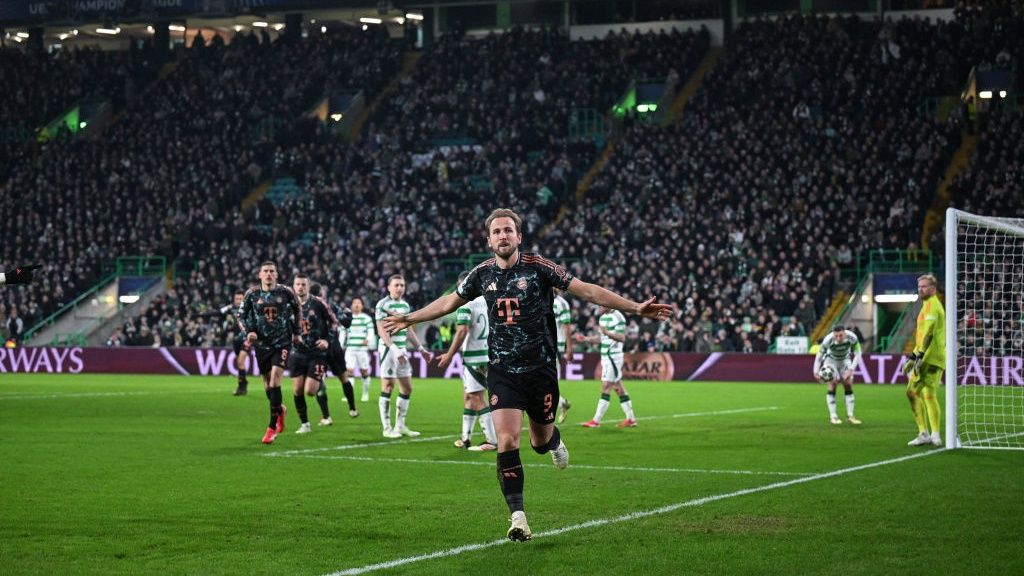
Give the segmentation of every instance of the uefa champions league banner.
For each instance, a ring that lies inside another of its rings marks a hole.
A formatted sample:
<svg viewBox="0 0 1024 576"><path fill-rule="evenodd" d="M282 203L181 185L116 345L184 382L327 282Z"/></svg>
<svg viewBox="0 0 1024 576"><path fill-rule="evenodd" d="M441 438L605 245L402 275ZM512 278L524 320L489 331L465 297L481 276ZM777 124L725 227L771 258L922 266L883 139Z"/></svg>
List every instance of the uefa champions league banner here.
<svg viewBox="0 0 1024 576"><path fill-rule="evenodd" d="M202 4L199 0L145 0L141 3L129 3L125 0L64 0L59 2L52 0L2 0L0 4L0 22L21 22L43 20L48 18L82 20L127 17L133 17L154 12L159 15L181 14L200 11Z"/></svg>
<svg viewBox="0 0 1024 576"><path fill-rule="evenodd" d="M0 348L0 373L50 373L67 374L90 373L165 374L171 375L224 376L237 375L236 356L232 350L224 348L88 348L27 347L10 349ZM731 354L717 352L708 354L655 352L651 353L625 354L622 375L627 380L754 382L813 382L813 355ZM961 384L1024 386L1024 358L1017 356L969 357L960 376ZM902 356L886 354L866 354L854 369L854 380L859 383L902 384L907 381L901 370L905 361ZM600 355L592 353L576 353L573 361L560 369L560 378L564 380L601 380ZM446 369L441 369L415 353L410 358L415 378L459 378L462 369L461 358L457 355ZM250 354L247 360L250 375L259 375L254 356ZM373 376L379 376L376 354L371 352Z"/></svg>

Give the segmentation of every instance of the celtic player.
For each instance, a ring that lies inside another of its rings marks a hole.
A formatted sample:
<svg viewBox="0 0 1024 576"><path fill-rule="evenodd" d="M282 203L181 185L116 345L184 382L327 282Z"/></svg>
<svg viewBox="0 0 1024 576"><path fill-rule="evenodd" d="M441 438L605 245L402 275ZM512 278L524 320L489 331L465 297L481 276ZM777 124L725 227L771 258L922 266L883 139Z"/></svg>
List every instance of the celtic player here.
<svg viewBox="0 0 1024 576"><path fill-rule="evenodd" d="M412 389L411 378L412 370L406 347L407 338L412 341L416 348L430 362L430 354L421 344L414 331L403 329L391 334L383 328L383 320L390 316L399 316L408 314L410 310L408 303L403 299L406 287L405 279L401 274L395 274L388 279L388 294L377 303L375 313L379 338L380 372L382 381L379 407L384 438L399 438L403 435L412 437L419 436L419 432L411 430L405 425ZM396 413L395 424L392 428L390 416L390 401L395 382L399 384L399 397L396 403Z"/></svg>
<svg viewBox="0 0 1024 576"><path fill-rule="evenodd" d="M903 370L908 376L907 394L918 429L918 435L907 444L911 446L929 445L942 446L940 433L941 409L937 396L937 390L940 384L945 367L945 314L943 305L936 296L937 286L936 276L927 273L918 278L918 293L923 302L917 321L915 345L913 352L903 366ZM930 424L931 434L927 433Z"/></svg>
<svg viewBox="0 0 1024 576"><path fill-rule="evenodd" d="M835 325L832 330L823 340L814 362L814 374L816 379L821 379L822 368L826 366L831 368L833 376L827 380L828 389L826 399L831 423L837 425L842 423L837 414L836 397L836 385L841 381L844 387L847 421L852 424L858 425L862 422L856 418L854 414L855 402L852 383L853 375L853 370L860 360L862 353L861 346L855 334L841 325Z"/></svg>
<svg viewBox="0 0 1024 576"><path fill-rule="evenodd" d="M588 341L600 341L600 349L602 373L601 394L594 417L582 426L589 428L598 428L610 404L610 392L614 389L619 397L621 407L626 417L617 427L637 427L636 420L629 395L622 382L622 369L624 361L624 348L626 321L624 316L619 310L603 307L599 322L600 336L589 337Z"/></svg>
<svg viewBox="0 0 1024 576"><path fill-rule="evenodd" d="M496 451L497 439L488 404L486 400L486 381L489 361L487 340L488 332L488 310L485 298L481 296L456 309L456 332L449 350L438 357L438 364L442 369L448 366L457 351L461 350L463 363L462 376L464 395L464 406L461 437L454 442L456 447L478 451ZM474 426L478 419L486 441L477 446L471 446L471 437ZM469 276L468 272L463 272L457 280L460 285Z"/></svg>
<svg viewBox="0 0 1024 576"><path fill-rule="evenodd" d="M562 371L567 367L572 358L572 324L571 309L568 303L562 295L560 290L554 289L553 308L555 314L557 343L559 355L556 360ZM558 402L559 415L556 421L560 424L564 422L568 411L571 407L570 402L560 394Z"/></svg>
<svg viewBox="0 0 1024 576"><path fill-rule="evenodd" d="M352 320L345 336L345 360L347 368L345 380L351 384L353 375L360 378L362 383L362 391L361 402L369 401L370 384L371 376L370 367L369 348L371 344L371 338L374 334L372 317L364 312L364 305L361 298L357 297L352 300Z"/></svg>

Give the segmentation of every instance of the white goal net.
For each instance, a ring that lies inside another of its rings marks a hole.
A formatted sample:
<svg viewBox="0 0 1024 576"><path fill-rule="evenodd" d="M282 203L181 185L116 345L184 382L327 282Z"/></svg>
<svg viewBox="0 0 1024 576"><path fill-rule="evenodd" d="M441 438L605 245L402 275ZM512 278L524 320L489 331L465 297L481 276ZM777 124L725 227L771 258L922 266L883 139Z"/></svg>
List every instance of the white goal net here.
<svg viewBox="0 0 1024 576"><path fill-rule="evenodd" d="M946 312L947 316L946 427L946 446L957 447L1024 449L1024 219L978 216L949 208L946 217Z"/></svg>

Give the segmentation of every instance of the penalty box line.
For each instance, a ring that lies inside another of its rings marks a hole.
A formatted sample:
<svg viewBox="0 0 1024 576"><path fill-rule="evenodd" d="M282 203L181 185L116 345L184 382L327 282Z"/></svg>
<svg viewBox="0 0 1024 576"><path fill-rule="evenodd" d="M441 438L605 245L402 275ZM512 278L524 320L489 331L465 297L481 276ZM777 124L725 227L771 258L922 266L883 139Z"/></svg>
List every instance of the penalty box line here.
<svg viewBox="0 0 1024 576"><path fill-rule="evenodd" d="M708 474L790 476L810 476L816 473L802 472L765 471L716 469L681 468L665 467L651 467L584 465L571 464L568 469L573 470L620 471L635 472ZM369 457L334 455L296 455L295 457L316 459L367 462L420 464L485 466L493 468L495 465L494 461L440 460L381 457ZM551 469L551 464L523 464L524 467L540 469Z"/></svg>
<svg viewBox="0 0 1024 576"><path fill-rule="evenodd" d="M339 451L395 445L428 442L458 438L459 434L423 437L406 440L390 440L356 444L349 444L336 446L315 448L277 451L263 453L262 456L295 456L335 451ZM636 419L642 421L661 419L670 419L734 414L750 412L780 410L777 406L758 407L686 413L644 417ZM622 420L608 420L608 424L621 421Z"/></svg>
<svg viewBox="0 0 1024 576"><path fill-rule="evenodd" d="M682 508L699 506L718 501L792 486L840 476L864 470L895 464L944 452L949 449L939 449L860 465L795 479L772 483L762 486L688 500L660 507L607 518L602 518L534 534L533 538L546 538L570 532L630 521L673 512ZM397 567L433 559L456 556L465 553L507 544L511 542L505 538L486 542L464 545L419 555L333 572L328 576L353 576Z"/></svg>

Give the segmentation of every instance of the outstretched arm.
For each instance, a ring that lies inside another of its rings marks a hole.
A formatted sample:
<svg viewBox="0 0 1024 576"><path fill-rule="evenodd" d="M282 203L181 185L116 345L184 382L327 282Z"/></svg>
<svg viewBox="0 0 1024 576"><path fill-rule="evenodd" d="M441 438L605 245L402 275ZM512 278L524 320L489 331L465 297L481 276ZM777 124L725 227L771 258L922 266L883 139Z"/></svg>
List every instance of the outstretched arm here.
<svg viewBox="0 0 1024 576"><path fill-rule="evenodd" d="M595 284L584 282L574 278L568 286L568 291L575 296L595 304L619 310L626 313L639 315L643 317L659 320L668 320L673 309L672 305L655 303L656 298L652 297L645 301L640 303L632 301Z"/></svg>
<svg viewBox="0 0 1024 576"><path fill-rule="evenodd" d="M460 297L455 291L437 299L425 307L406 315L397 315L389 316L380 323L384 333L392 334L403 329L408 328L417 323L435 319L450 313L468 302Z"/></svg>

